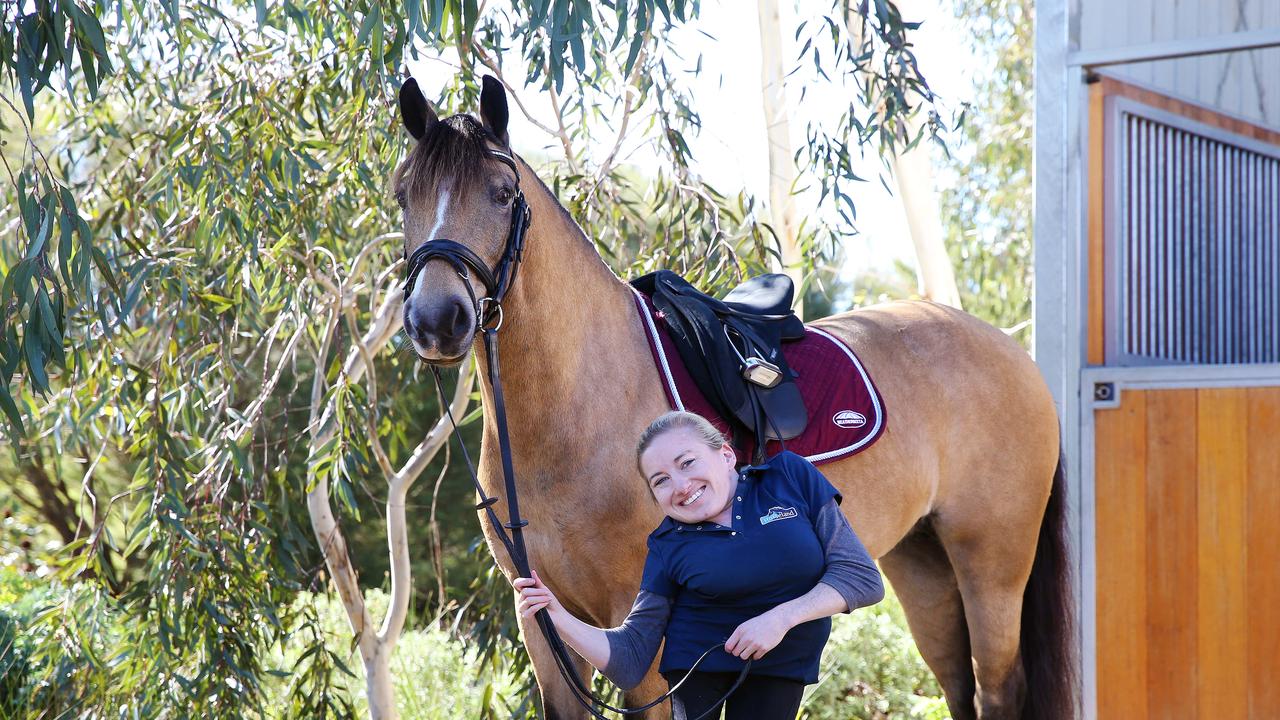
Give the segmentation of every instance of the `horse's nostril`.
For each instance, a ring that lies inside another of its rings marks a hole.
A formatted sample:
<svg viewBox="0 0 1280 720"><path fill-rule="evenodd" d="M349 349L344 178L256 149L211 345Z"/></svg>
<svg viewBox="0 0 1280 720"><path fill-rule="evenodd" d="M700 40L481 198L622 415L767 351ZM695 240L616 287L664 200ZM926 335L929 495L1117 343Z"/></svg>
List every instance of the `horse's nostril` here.
<svg viewBox="0 0 1280 720"><path fill-rule="evenodd" d="M423 322L422 324L421 314L416 307L411 306L405 310L403 323L405 331L409 338L420 343L423 342L422 330Z"/></svg>
<svg viewBox="0 0 1280 720"><path fill-rule="evenodd" d="M455 338L460 338L465 334L469 326L469 318L465 307L460 301L454 301L454 313L451 325L451 335Z"/></svg>

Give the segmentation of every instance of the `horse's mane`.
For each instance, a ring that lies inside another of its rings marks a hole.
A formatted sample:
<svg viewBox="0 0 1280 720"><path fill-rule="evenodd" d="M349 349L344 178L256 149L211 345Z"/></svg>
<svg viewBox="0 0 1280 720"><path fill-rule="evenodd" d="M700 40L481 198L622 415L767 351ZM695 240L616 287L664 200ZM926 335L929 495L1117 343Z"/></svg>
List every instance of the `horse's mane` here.
<svg viewBox="0 0 1280 720"><path fill-rule="evenodd" d="M464 192L474 190L484 176L482 170L487 159L486 141L494 138L475 117L465 114L457 114L431 124L424 135L397 169L392 178L392 189L408 193L434 192L442 179L452 179L456 190Z"/></svg>
<svg viewBox="0 0 1280 720"><path fill-rule="evenodd" d="M432 124L392 175L390 187L396 192L437 194L438 183L445 178L453 178L455 191L466 192L475 190L484 176L484 164L489 161L486 140L503 145L478 119L469 114L459 113ZM578 235L590 246L590 241L567 209L559 201L552 203L570 227L578 228ZM554 199L557 195L534 173L531 180L539 185ZM523 182L531 182L526 177Z"/></svg>

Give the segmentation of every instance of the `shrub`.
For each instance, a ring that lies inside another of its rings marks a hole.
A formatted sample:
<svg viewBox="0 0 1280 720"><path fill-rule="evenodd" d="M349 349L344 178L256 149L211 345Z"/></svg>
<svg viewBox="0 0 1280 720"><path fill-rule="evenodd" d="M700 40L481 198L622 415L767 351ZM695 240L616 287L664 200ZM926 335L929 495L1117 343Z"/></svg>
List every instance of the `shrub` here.
<svg viewBox="0 0 1280 720"><path fill-rule="evenodd" d="M0 608L0 717L12 717L24 703L23 699L30 669L25 645L19 643L19 635L20 627L16 619Z"/></svg>
<svg viewBox="0 0 1280 720"><path fill-rule="evenodd" d="M396 700L401 720L451 720L455 718L504 718L521 715L521 678L510 673L505 663L485 663L478 650L435 621L422 623L408 622L408 626L421 625L416 629L406 629L397 645L392 661ZM331 595L303 593L297 603L312 603L324 635L325 645L351 673L338 675L337 683L351 701L355 717L367 717L363 665L352 640L351 629L340 601ZM287 672L293 667L302 645L276 649L276 666ZM381 618L387 606L387 595L380 591L367 591L366 598L373 618ZM290 678L283 678L273 692L282 697L288 694ZM287 704L272 702L267 707L283 707Z"/></svg>
<svg viewBox="0 0 1280 720"><path fill-rule="evenodd" d="M819 682L807 690L801 713L803 720L882 720L888 718L908 718L924 720L943 720L949 717L939 686L918 652L908 630L901 605L892 591L887 591L885 600L877 605L834 618L832 634L823 654Z"/></svg>

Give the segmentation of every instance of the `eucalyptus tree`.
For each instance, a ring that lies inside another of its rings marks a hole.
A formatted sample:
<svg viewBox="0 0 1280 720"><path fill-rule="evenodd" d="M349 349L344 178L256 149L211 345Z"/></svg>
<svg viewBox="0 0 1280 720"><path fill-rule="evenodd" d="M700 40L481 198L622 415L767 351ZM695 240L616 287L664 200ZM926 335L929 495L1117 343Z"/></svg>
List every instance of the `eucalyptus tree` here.
<svg viewBox="0 0 1280 720"><path fill-rule="evenodd" d="M995 69L975 79L975 95L963 135L967 148L949 165L953 189L943 193L942 202L948 246L960 283L960 293L966 309L1010 333L1029 349L1032 336L1032 227L1033 35L1034 3L1030 0L955 0L953 10L968 34L974 54Z"/></svg>
<svg viewBox="0 0 1280 720"><path fill-rule="evenodd" d="M408 354L376 351L394 334L401 244L385 178L406 146L392 104L409 57L450 58L458 73L433 100L442 108L473 108L482 71L503 77L522 111L545 128L558 150L545 169L562 200L620 274L673 265L707 286L725 285L762 266L773 241L752 197L703 183L686 139L698 128L697 104L682 79L693 63L671 40L672 28L697 16L696 2L637 0L606 5L567 0L472 1L166 0L34 0L0 5L0 88L5 184L0 215L0 403L18 487L59 534L49 605L33 618L31 669L19 703L34 716L349 716L354 705L334 685L343 660L325 649L313 608L292 602L301 589L324 589L332 577L345 598L363 585L322 562L344 554L329 542L342 521L355 522L356 494L376 490L400 497L434 446L423 419L408 417L414 394L388 391L421 382ZM849 154L862 142L901 143L897 128L927 95L891 2L837 3L799 29L809 36L801 59L840 74L862 69L861 99L834 128L812 129L801 159L851 214ZM643 178L626 166L619 150L638 135L662 163L657 175ZM809 254L821 257L849 227L812 228ZM298 667L279 667L270 647L303 645ZM325 545L318 550L309 525L328 508L329 492L338 505L331 524L314 524ZM392 644L405 619L401 602L380 631ZM842 19L858 12L871 30L855 43ZM391 560L399 590L410 583L402 552ZM266 706L272 683L285 683L285 703ZM369 642L372 620L359 613L357 643ZM600 150L590 138L614 137Z"/></svg>

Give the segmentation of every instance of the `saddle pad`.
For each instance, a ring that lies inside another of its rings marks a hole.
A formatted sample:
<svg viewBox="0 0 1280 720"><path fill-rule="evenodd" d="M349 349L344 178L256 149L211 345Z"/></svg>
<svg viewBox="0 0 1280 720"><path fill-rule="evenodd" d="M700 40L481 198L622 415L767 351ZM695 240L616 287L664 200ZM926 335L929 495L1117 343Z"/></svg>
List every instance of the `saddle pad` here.
<svg viewBox="0 0 1280 720"><path fill-rule="evenodd" d="M852 350L837 338L818 328L806 326L806 337L801 340L783 343L782 350L787 362L797 374L796 380L808 413L808 424L801 435L785 442L785 448L818 465L854 454L870 446L882 433L886 421L885 409L872 381ZM660 312L656 311L645 295L633 289L642 324L670 406L704 416L727 436L731 436L728 423L719 416L693 381L676 350ZM748 463L754 450L754 439L746 438L747 447L735 447L739 464ZM784 449L781 443L770 440L765 454L770 457Z"/></svg>

